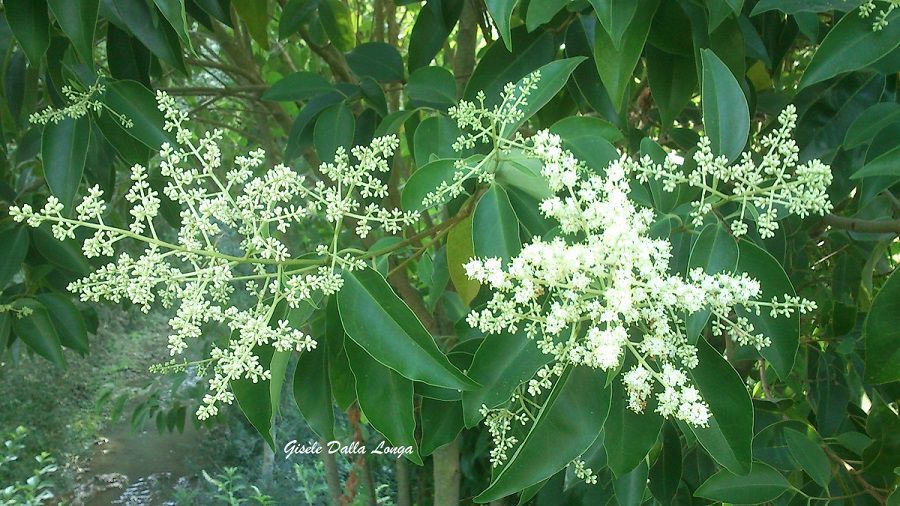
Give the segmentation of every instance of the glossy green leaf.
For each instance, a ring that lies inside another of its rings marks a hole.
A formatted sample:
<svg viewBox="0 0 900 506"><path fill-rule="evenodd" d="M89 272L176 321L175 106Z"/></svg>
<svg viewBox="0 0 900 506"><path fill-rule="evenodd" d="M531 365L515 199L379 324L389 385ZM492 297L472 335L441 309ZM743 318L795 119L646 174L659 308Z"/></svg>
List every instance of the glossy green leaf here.
<svg viewBox="0 0 900 506"><path fill-rule="evenodd" d="M501 333L497 334L489 334L485 337L474 356L471 365L467 371L470 377L482 386L478 389L462 392L462 403L465 425L470 428L476 426L483 417L479 411L482 405L493 408L508 400L516 387L532 378L539 368L548 363L551 357L541 352L534 340L527 337L523 330L514 334Z"/></svg>
<svg viewBox="0 0 900 506"><path fill-rule="evenodd" d="M713 348L704 340L697 341L698 366L689 371L689 375L711 410L707 428L690 426L691 431L710 455L720 464L733 473L744 475L750 472L753 429L753 410L751 401L744 382L731 365Z"/></svg>
<svg viewBox="0 0 900 506"><path fill-rule="evenodd" d="M887 25L881 30L875 31L872 26L874 21L872 17L862 17L858 9L842 17L821 42L800 81L799 87L803 88L830 78L842 73L856 70L866 67L882 58L900 45L900 10L895 9L887 18Z"/></svg>
<svg viewBox="0 0 900 506"><path fill-rule="evenodd" d="M158 13L152 4L144 0L101 0L100 7L100 14L111 22L135 37L148 49L161 60L183 73L186 73L178 36L168 23L162 22Z"/></svg>
<svg viewBox="0 0 900 506"><path fill-rule="evenodd" d="M461 404L457 401L445 401L427 398L422 399L420 410L420 416L422 421L421 454L425 456L431 455L435 450L454 441L463 428L463 417Z"/></svg>
<svg viewBox="0 0 900 506"><path fill-rule="evenodd" d="M435 57L443 48L446 41L456 25L462 10L462 2L451 0L428 0L419 11L409 37L409 42L407 59L409 71L412 72L431 63Z"/></svg>
<svg viewBox="0 0 900 506"><path fill-rule="evenodd" d="M784 435L792 455L800 464L806 473L823 488L827 488L831 478L831 469L828 458L820 445L816 442L810 439L807 434L788 428L784 429Z"/></svg>
<svg viewBox="0 0 900 506"><path fill-rule="evenodd" d="M749 504L761 503L774 500L791 488L790 484L780 472L765 464L754 461L748 475L737 475L725 470L720 471L709 478L694 492L695 496L722 502Z"/></svg>
<svg viewBox="0 0 900 506"><path fill-rule="evenodd" d="M45 180L52 194L58 198L68 212L72 212L72 206L81 181L85 166L90 138L90 122L86 116L78 119L66 118L56 123L51 122L44 127L41 148Z"/></svg>
<svg viewBox="0 0 900 506"><path fill-rule="evenodd" d="M243 378L231 381L231 387L240 408L251 424L263 438L273 451L275 451L275 443L272 433L272 425L274 414L272 406L271 387L272 381L267 379L254 382L248 379ZM255 347L253 352L258 358L260 364L266 364L270 366L276 353L272 346Z"/></svg>
<svg viewBox="0 0 900 506"><path fill-rule="evenodd" d="M688 261L688 272L699 267L707 274L728 273L733 273L738 265L739 252L737 243L728 231L719 222L705 226L692 246L690 257ZM709 319L710 315L710 310L702 310L688 316L685 321L687 338L690 343L695 343Z"/></svg>
<svg viewBox="0 0 900 506"><path fill-rule="evenodd" d="M130 127L121 127L125 132L153 150L159 149L162 144L168 142L174 146L175 142L171 133L164 130L165 118L157 107L156 96L139 82L124 80L109 82L103 100L105 105L117 113L129 119L134 124Z"/></svg>
<svg viewBox="0 0 900 506"><path fill-rule="evenodd" d="M633 19L638 9L639 2L635 1L607 0L588 0L592 6L602 27L607 33L615 48L620 48L623 38Z"/></svg>
<svg viewBox="0 0 900 506"><path fill-rule="evenodd" d="M648 471L648 467L646 460L642 460L638 465L628 472L621 475L614 479L612 483L616 498L617 504L623 506L640 506L643 502L644 493L647 487Z"/></svg>
<svg viewBox="0 0 900 506"><path fill-rule="evenodd" d="M426 196L438 188L444 182L452 182L454 175L457 171L455 164L456 159L438 159L426 163L415 170L402 189L401 198L401 205L404 210L422 210L426 209L423 203Z"/></svg>
<svg viewBox="0 0 900 506"><path fill-rule="evenodd" d="M786 14L794 14L804 12L813 12L815 13L833 10L844 11L849 11L859 6L863 0L760 0L752 10L751 15L755 16L762 13L774 10L778 10Z"/></svg>
<svg viewBox="0 0 900 506"><path fill-rule="evenodd" d="M483 91L486 97L485 104L491 106L497 103L504 86L511 82L517 82L528 73L553 60L556 51L551 34L546 32L528 34L523 27L512 31L512 35L514 51L509 51L500 41L496 41L487 48L477 64L466 85L464 96L467 100L474 100L479 91Z"/></svg>
<svg viewBox="0 0 900 506"><path fill-rule="evenodd" d="M518 4L520 0L485 0L485 6L489 14L493 20L507 49L511 51L513 50L511 31L511 20L513 11Z"/></svg>
<svg viewBox="0 0 900 506"><path fill-rule="evenodd" d="M513 209L506 192L503 188L495 184L482 195L475 208L472 223L472 230L475 256L481 258L498 258L507 264L521 249L518 220Z"/></svg>
<svg viewBox="0 0 900 506"><path fill-rule="evenodd" d="M353 142L356 123L350 107L342 102L325 109L318 117L314 129L314 145L320 159L324 162L332 162L339 147L343 147L348 154Z"/></svg>
<svg viewBox="0 0 900 506"><path fill-rule="evenodd" d="M12 322L13 330L18 338L22 340L31 350L48 360L56 366L65 368L66 364L60 340L46 307L37 300L29 298L23 298L18 300L12 305L19 310L28 309L32 313L14 318Z"/></svg>
<svg viewBox="0 0 900 506"><path fill-rule="evenodd" d="M880 102L873 105L860 114L852 123L847 130L843 142L844 149L851 149L865 143L869 142L882 130L894 123L900 123L900 104L893 102Z"/></svg>
<svg viewBox="0 0 900 506"><path fill-rule="evenodd" d="M355 45L357 28L354 14L343 0L320 0L318 3L319 7L318 11L320 20L333 45L341 51L350 51Z"/></svg>
<svg viewBox="0 0 900 506"><path fill-rule="evenodd" d="M898 311L898 301L900 301L900 276L895 272L877 293L865 321L864 329L865 343L865 378L867 382L879 384L892 382L900 379L900 311Z"/></svg>
<svg viewBox="0 0 900 506"><path fill-rule="evenodd" d="M711 33L718 27L719 27L726 18L740 15L741 10L743 6L744 0L706 0L706 4L709 15L708 31Z"/></svg>
<svg viewBox="0 0 900 506"><path fill-rule="evenodd" d="M344 272L344 284L337 297L340 315L344 330L349 337L379 361L409 379L441 387L466 390L479 386L453 366L437 346L432 337L408 306L396 295L382 276L370 268Z"/></svg>
<svg viewBox="0 0 900 506"><path fill-rule="evenodd" d="M231 4L246 26L247 31L250 35L263 49L267 50L269 45L267 25L270 18L267 9L268 2L265 0L230 0Z"/></svg>
<svg viewBox="0 0 900 506"><path fill-rule="evenodd" d="M81 313L69 298L59 293L50 292L37 295L35 298L46 307L53 325L59 338L61 345L74 350L83 355L89 353L89 343L86 324Z"/></svg>
<svg viewBox="0 0 900 506"><path fill-rule="evenodd" d="M363 348L348 340L345 345L355 380L357 396L360 408L372 426L382 434L394 447L409 446L413 447L413 453L406 455L415 464L422 465L415 437L415 424L413 398L413 382L385 366L366 352Z"/></svg>
<svg viewBox="0 0 900 506"><path fill-rule="evenodd" d="M893 148L869 161L859 170L851 175L851 179L856 179L872 177L885 176L897 177L900 176L900 145Z"/></svg>
<svg viewBox="0 0 900 506"><path fill-rule="evenodd" d="M360 78L370 77L380 82L390 82L401 81L404 76L404 66L400 54L396 48L386 43L380 42L370 42L359 45L346 55L346 60L352 71Z"/></svg>
<svg viewBox="0 0 900 506"><path fill-rule="evenodd" d="M72 43L75 50L83 62L93 65L94 34L98 16L99 0L47 0L49 8L55 17L60 28Z"/></svg>
<svg viewBox="0 0 900 506"><path fill-rule="evenodd" d="M800 324L799 314L795 312L790 316L773 317L769 311L763 310L757 316L756 311L738 308L735 313L748 319L758 333L762 333L771 340L771 344L761 349L760 353L772 366L780 378L787 379L793 367L799 346ZM786 295L795 296L795 291L787 275L777 260L764 250L749 241L741 241L739 245L739 258L737 270L759 281L761 289L761 300L770 300L776 297L783 302Z"/></svg>
<svg viewBox="0 0 900 506"><path fill-rule="evenodd" d="M622 41L617 45L606 30L595 30L594 49L594 59L601 80L607 91L615 109L619 110L623 105L634 71L642 53L650 28L653 16L659 4L659 0L636 0L636 13L622 35Z"/></svg>
<svg viewBox="0 0 900 506"><path fill-rule="evenodd" d="M606 374L583 366L564 371L535 415L534 421L505 465L496 470L490 486L475 498L475 502L487 502L499 499L549 478L587 450L595 440L609 411L610 389L605 386Z"/></svg>
<svg viewBox="0 0 900 506"><path fill-rule="evenodd" d="M447 245L447 257L449 276L455 290L464 304L468 305L477 294L480 288L480 283L476 280L470 279L467 275L464 266L475 256L472 227L472 219L470 215L458 223L448 232Z"/></svg>
<svg viewBox="0 0 900 506"><path fill-rule="evenodd" d="M636 413L627 406L624 389L616 385L612 390L612 397L609 415L604 425L604 445L607 456L607 464L616 476L622 476L631 471L643 461L656 443L664 421L663 417L654 411L649 409L642 413Z"/></svg>
<svg viewBox="0 0 900 506"><path fill-rule="evenodd" d="M193 50L192 43L189 36L189 28L187 15L185 9L185 0L153 0L159 10L176 33L182 45L192 51ZM51 3L51 9L55 11ZM235 3L237 9L239 4ZM264 9L261 10L264 14Z"/></svg>
<svg viewBox="0 0 900 506"><path fill-rule="evenodd" d="M439 109L445 109L455 104L457 100L456 93L456 82L452 72L442 67L423 67L413 72L409 77L406 88L406 93L412 105L419 107L429 107Z"/></svg>
<svg viewBox="0 0 900 506"><path fill-rule="evenodd" d="M416 128L414 136L414 158L417 166L421 167L436 159L453 159L458 158L457 152L453 149L453 145L461 133L455 120L443 115L437 115L424 119Z"/></svg>
<svg viewBox="0 0 900 506"><path fill-rule="evenodd" d="M332 395L340 410L345 411L356 401L355 385L344 344L346 339L339 313L336 297L330 297L326 306L325 319L325 330L326 348L328 353L327 362L328 373Z"/></svg>
<svg viewBox="0 0 900 506"><path fill-rule="evenodd" d="M289 74L276 82L268 89L263 94L261 98L265 100L280 101L303 101L319 95L331 92L335 90L334 86L326 80L320 75L312 72L302 71Z"/></svg>
<svg viewBox="0 0 900 506"><path fill-rule="evenodd" d="M695 63L692 57L670 54L649 45L646 49L647 71L651 94L660 114L662 128L669 128L685 107L689 104L697 85L697 79L695 69Z"/></svg>
<svg viewBox="0 0 900 506"><path fill-rule="evenodd" d="M553 61L539 68L540 77L536 84L534 89L530 91L525 105L520 107L521 117L516 121L505 124L500 135L507 137L512 136L520 126L547 104L563 87L574 70L586 58L581 56ZM515 88L513 96L519 96L523 83L520 79Z"/></svg>
<svg viewBox="0 0 900 506"><path fill-rule="evenodd" d="M10 29L33 67L40 67L42 59L50 44L49 20L48 8L46 0L5 0L3 3L4 13Z"/></svg>
<svg viewBox="0 0 900 506"><path fill-rule="evenodd" d="M702 92L703 122L706 135L709 137L712 150L714 154L726 156L730 162L735 160L741 153L747 141L750 127L749 109L743 91L729 68L710 49L702 49L701 53L702 61Z"/></svg>
<svg viewBox="0 0 900 506"><path fill-rule="evenodd" d="M28 228L24 226L17 226L0 231L0 244L3 244L3 250L0 254L0 290L1 292L19 271L28 251Z"/></svg>
<svg viewBox="0 0 900 506"><path fill-rule="evenodd" d="M545 1L529 2L525 20L528 31L533 31L539 26L552 20L554 16L566 6L569 0L543 0Z"/></svg>
<svg viewBox="0 0 900 506"><path fill-rule="evenodd" d="M42 228L32 229L32 242L37 250L47 261L56 266L68 271L82 276L86 275L92 268L80 247L74 240L68 239L65 241L60 241L53 236L51 232Z"/></svg>
<svg viewBox="0 0 900 506"><path fill-rule="evenodd" d="M332 399L332 388L328 373L328 365L327 358L329 354L327 339L322 339L314 350L301 353L298 359L293 378L293 393L295 401L301 413L311 428L322 440L329 441L334 439L334 428L335 420Z"/></svg>
<svg viewBox="0 0 900 506"><path fill-rule="evenodd" d="M610 162L619 158L620 154L612 143L622 140L623 136L615 126L600 118L585 116L572 116L560 120L551 127L550 131L562 138L564 146L568 149L592 171L599 174L604 174Z"/></svg>
<svg viewBox="0 0 900 506"><path fill-rule="evenodd" d="M677 492L682 476L682 459L681 442L678 431L674 423L665 423L662 433L663 447L649 472L649 488L655 499L664 504L671 504Z"/></svg>

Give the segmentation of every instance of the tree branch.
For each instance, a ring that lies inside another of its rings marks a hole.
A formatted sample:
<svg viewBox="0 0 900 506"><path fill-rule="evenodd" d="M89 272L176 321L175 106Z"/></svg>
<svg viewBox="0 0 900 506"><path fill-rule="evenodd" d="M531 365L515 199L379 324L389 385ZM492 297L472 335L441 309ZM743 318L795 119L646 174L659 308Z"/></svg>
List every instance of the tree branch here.
<svg viewBox="0 0 900 506"><path fill-rule="evenodd" d="M843 217L832 214L828 214L822 219L825 224L834 228L864 233L889 233L900 234L900 220L867 220Z"/></svg>

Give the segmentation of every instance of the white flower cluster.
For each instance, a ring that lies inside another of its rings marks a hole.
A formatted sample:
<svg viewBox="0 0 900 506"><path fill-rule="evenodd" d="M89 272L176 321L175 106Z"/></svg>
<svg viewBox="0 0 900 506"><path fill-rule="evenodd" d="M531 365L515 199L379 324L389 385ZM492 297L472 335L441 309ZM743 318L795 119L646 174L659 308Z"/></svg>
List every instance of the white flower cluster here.
<svg viewBox="0 0 900 506"><path fill-rule="evenodd" d="M540 202L541 213L559 224L560 235L550 239L535 238L507 263L497 258L477 258L464 265L468 276L493 290L492 297L483 308L471 311L467 318L469 325L487 333L515 332L523 328L543 352L553 357L505 407L483 410L485 422L496 443L492 463L499 464L516 441L508 435L513 422L534 419L519 398L542 396L571 366L585 366L615 373L622 367L630 368L621 374L631 410L644 412L653 396L656 413L696 426L707 426L710 409L686 373L698 364L696 349L685 333L685 316L707 310L713 317L713 333L727 335L737 343L762 348L770 343L746 318L734 315L736 307L757 313L767 309L774 317L812 310L816 304L787 294L783 300L761 301L760 283L745 274L708 274L696 268L686 276L670 274L671 245L667 240L650 237L650 226L655 218L652 209L640 208L630 198L629 174L655 176L663 169L648 160L635 161L623 158L610 164L603 176L591 171L562 146L561 137L542 130L519 146L525 154L542 162L542 173L555 195ZM815 162L796 169L796 147L787 135L793 124L791 109L781 117L787 126L762 140L772 150L757 167L746 156L739 168L727 168L723 160L708 157L701 144L700 177L689 179L669 167L659 177L673 184L689 181L706 188L710 172L715 180L710 188L721 199L732 198L716 189L720 181L732 183L739 201L770 210L777 204L785 204L790 211L802 214L828 207L824 192L827 168ZM800 203L800 198L814 198L818 203Z"/></svg>
<svg viewBox="0 0 900 506"><path fill-rule="evenodd" d="M888 4L879 10L875 0L866 0L859 7L861 17L866 18L870 16L877 10L872 27L873 31L880 31L887 27L890 21L888 19L889 15L900 6L900 0L884 0L881 4Z"/></svg>
<svg viewBox="0 0 900 506"><path fill-rule="evenodd" d="M457 152L473 149L482 144L493 145L493 151L488 156L456 160L454 164L456 169L451 180L441 182L437 188L427 194L423 200L424 207L431 207L461 195L464 191L463 183L473 177L481 184L488 184L493 182L498 163L503 154L508 154L510 150L524 147L522 136L516 132L510 139L501 135L508 126L520 121L524 114L523 109L528 103L528 96L537 86L541 78L540 71L535 71L528 75L519 83L509 83L504 87L499 104L489 108L484 105L485 97L484 91L479 91L476 97L477 103L463 100L448 110L449 116L455 120L462 133L452 145Z"/></svg>
<svg viewBox="0 0 900 506"><path fill-rule="evenodd" d="M134 125L131 120L110 109L101 101L95 98L104 94L106 89L104 84L99 80L82 92L68 85L63 86L61 91L68 104L63 108L48 107L43 110L30 114L29 119L30 123L45 125L49 123L55 124L67 118L77 119L86 115L91 112L98 113L104 110L115 117L125 128L130 128Z"/></svg>
<svg viewBox="0 0 900 506"><path fill-rule="evenodd" d="M712 212L731 211L725 218L730 221L731 231L736 236L747 234L748 226L745 219L754 218L761 238L772 237L779 226L777 220L790 213L803 217L813 214L823 215L832 209L826 190L832 180L831 168L816 158L800 165L797 144L791 137L797 121L796 107L788 105L777 118L781 127L762 137L758 147L763 153L757 163L750 152L745 152L737 163L729 164L724 156L716 156L712 153L709 138L702 137L693 158L697 166L687 174L682 166L669 158L662 164L653 163L647 156L638 161L629 160L624 163L625 170L636 174L643 183L652 178L661 181L666 191L674 191L677 185L687 185L700 189L701 193L699 200L693 203L693 216L695 225L701 224L705 216ZM728 204L735 204L738 208L733 210Z"/></svg>
<svg viewBox="0 0 900 506"><path fill-rule="evenodd" d="M72 239L80 227L94 232L82 245L86 257L116 256L118 243L129 238L144 246L137 256L119 250L116 259L68 286L86 301L129 301L148 311L155 303L178 307L170 322L169 350L173 356L185 353L190 343L206 330L231 329L231 338L217 341L208 358L195 362L172 362L158 369L196 365L202 371L212 370L208 392L196 414L201 420L217 414L220 404L234 401L229 385L235 379L264 380L270 376L267 363L260 363L256 351L261 346L271 346L278 351L303 351L315 348L315 340L289 324L276 307L296 308L303 302L315 303L315 297L332 294L342 287L340 268L353 269L363 264L366 252L339 249L339 235L345 221L357 223L356 232L365 237L375 225L388 232L397 232L416 221L417 214L382 208L375 203L387 195L387 186L378 179L378 173L389 171L389 161L399 143L395 137L376 138L370 147L356 147L351 151L356 163L341 149L333 163L319 167L326 180L312 181L281 164L259 174L265 155L259 150L238 157L227 167L221 155L222 132L214 131L197 136L187 128L188 116L168 95L159 92L157 100L166 120L165 129L174 134L175 144L165 143L159 151L159 166L166 183L160 193L181 207L181 225L174 240L169 240L157 228L162 199L148 179L148 169L138 164L131 169L131 186L123 197L130 207L131 223L124 229L107 222L107 204L99 187L91 187L72 213L52 195L38 212L28 204L9 208L14 220L36 227L49 221L57 239ZM320 216L335 229L330 241L310 251L292 251L285 239L292 226ZM233 300L237 288L250 293L257 304L239 308ZM239 246L228 248L225 236L240 236ZM77 108L59 114L81 114Z"/></svg>

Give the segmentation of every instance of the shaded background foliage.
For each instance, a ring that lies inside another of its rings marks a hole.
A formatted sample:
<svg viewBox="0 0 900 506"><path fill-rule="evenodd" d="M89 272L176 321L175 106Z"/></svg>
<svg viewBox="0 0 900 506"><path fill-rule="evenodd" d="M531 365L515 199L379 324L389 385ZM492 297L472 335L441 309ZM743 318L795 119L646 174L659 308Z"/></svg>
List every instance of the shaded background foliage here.
<svg viewBox="0 0 900 506"><path fill-rule="evenodd" d="M535 458L516 464L528 470L497 489L540 504L753 502L803 503L818 497L862 504L884 503L896 487L900 453L900 389L900 278L896 274L900 225L900 106L897 91L900 51L900 8L889 13L881 31L859 12L860 0L575 0L455 0L348 2L341 0L5 0L0 24L3 94L0 170L0 303L34 309L25 319L0 311L0 344L7 367L35 354L60 367L82 368L98 323L90 307L71 299L64 287L92 268L75 241L60 243L46 230L15 225L5 214L12 204L40 205L49 193L67 203L95 183L113 196L111 222L123 224L127 211L120 191L132 163L146 163L167 136L151 90L161 89L182 98L198 124L223 129L240 151L262 145L269 160L306 169L329 159L336 148L368 143L374 136L398 133L403 142L390 176L392 204L409 209L451 169L456 126L444 113L460 98L473 99L479 90L494 101L505 84L559 59L585 57L552 75L561 81L521 130L551 128L575 154L599 171L621 151L660 157L669 149L689 155L701 131L710 137L714 150L734 160L754 135L767 131L785 104L797 107L800 160L819 158L831 164L833 215L784 219L775 237L763 240L752 232L739 242L713 221L700 230L687 226L691 193L668 194L652 183L634 188L633 198L658 211L658 234L673 242L673 270L692 268L749 272L774 294L793 292L818 302L819 312L783 325L760 320L774 344L761 355L715 339L695 321L702 361L693 378L712 408L717 426L700 431L625 410L621 390L579 390L581 398L562 395L551 410L574 420L598 401L602 432L588 423L527 442ZM395 470L398 504L410 504L412 488L444 505L470 499L491 485L486 432L478 426L478 406L501 402L542 364L543 357L521 336L481 336L461 318L488 297L460 268L472 254L510 256L526 241L551 229L536 212L526 173L510 170L488 188L477 188L434 212L406 237L425 237L374 262L381 275L357 280L367 294L343 292L305 323L322 345L283 373L308 424L326 441L346 418L359 440L387 441L418 446L415 461L434 473L414 472L401 460ZM451 362L482 386L463 395L404 376L402 365L385 366L355 335L381 319L400 326L407 340L433 339L437 347L422 361L431 367ZM134 424L155 423L160 430L177 430L191 419L200 391L178 396L106 396L117 412L129 407ZM28 116L48 105L65 106L64 86L86 89L99 79L105 86L103 111L45 126L30 124ZM265 390L238 392L242 410L267 439L279 408ZM579 484L553 455L559 441L579 441L586 462L599 473L598 485ZM333 498L350 495L365 470L363 459L339 481L334 461L325 460ZM374 302L397 297L407 309L382 315ZM387 237L362 245L376 252L404 239ZM162 212L173 227L180 219L172 205ZM121 128L112 112L133 119L133 128ZM572 385L591 385L573 372ZM313 241L319 230L293 241Z"/></svg>

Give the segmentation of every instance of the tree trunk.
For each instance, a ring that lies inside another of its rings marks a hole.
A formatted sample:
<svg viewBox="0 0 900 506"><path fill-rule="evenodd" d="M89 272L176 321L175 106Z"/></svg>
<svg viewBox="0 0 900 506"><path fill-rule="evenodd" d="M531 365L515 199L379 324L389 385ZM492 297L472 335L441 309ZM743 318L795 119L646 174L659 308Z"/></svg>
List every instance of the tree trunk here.
<svg viewBox="0 0 900 506"><path fill-rule="evenodd" d="M402 457L397 459L395 467L395 476L397 488L397 506L412 506L411 493L411 484L408 466L406 459Z"/></svg>
<svg viewBox="0 0 900 506"><path fill-rule="evenodd" d="M453 66L453 70L457 83L457 96L462 97L465 86L474 68L475 62L475 52L477 41L478 14L472 0L463 0L464 4L459 20Z"/></svg>
<svg viewBox="0 0 900 506"><path fill-rule="evenodd" d="M453 442L436 450L433 455L434 479L434 504L438 506L459 505L460 494L459 443L459 436Z"/></svg>
<svg viewBox="0 0 900 506"><path fill-rule="evenodd" d="M335 455L327 451L327 442L323 440L321 444L323 448L322 457L324 464L327 484L329 493L330 503L335 505L339 503L341 495L341 485Z"/></svg>

